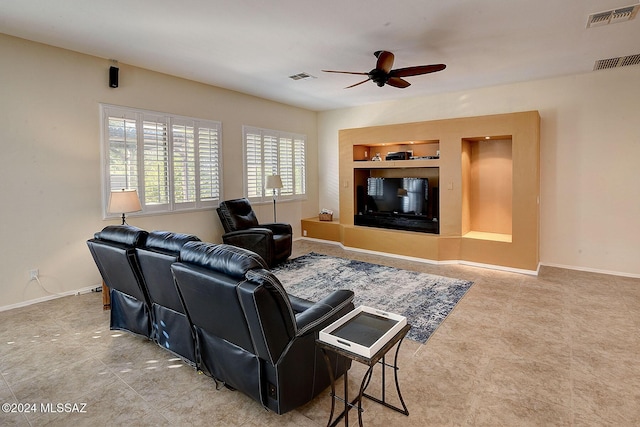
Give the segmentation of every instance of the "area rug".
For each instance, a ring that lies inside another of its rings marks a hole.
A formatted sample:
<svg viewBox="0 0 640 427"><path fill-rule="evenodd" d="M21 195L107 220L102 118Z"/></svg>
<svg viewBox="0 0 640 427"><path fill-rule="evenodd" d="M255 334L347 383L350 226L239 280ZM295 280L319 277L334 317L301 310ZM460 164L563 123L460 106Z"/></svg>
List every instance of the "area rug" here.
<svg viewBox="0 0 640 427"><path fill-rule="evenodd" d="M314 252L289 260L272 270L289 294L316 302L336 289L351 289L355 292L354 303L356 307L363 305L405 316L412 327L406 338L425 343L432 334L471 287L474 282L409 271L390 267L325 255Z"/></svg>

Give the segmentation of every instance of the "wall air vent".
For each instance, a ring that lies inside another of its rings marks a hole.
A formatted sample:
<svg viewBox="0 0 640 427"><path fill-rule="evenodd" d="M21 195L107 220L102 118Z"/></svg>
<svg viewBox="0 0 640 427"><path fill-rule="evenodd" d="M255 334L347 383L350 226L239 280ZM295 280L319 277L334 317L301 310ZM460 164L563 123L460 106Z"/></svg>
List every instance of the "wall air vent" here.
<svg viewBox="0 0 640 427"><path fill-rule="evenodd" d="M640 7L640 3L638 4L593 14L589 15L587 23L587 28L596 27L630 20L634 19Z"/></svg>
<svg viewBox="0 0 640 427"><path fill-rule="evenodd" d="M636 54L634 55L604 59L596 61L594 67L593 71L599 70L634 65L640 65L640 54Z"/></svg>
<svg viewBox="0 0 640 427"><path fill-rule="evenodd" d="M298 80L310 78L317 78L305 72L304 72L288 76L293 80Z"/></svg>

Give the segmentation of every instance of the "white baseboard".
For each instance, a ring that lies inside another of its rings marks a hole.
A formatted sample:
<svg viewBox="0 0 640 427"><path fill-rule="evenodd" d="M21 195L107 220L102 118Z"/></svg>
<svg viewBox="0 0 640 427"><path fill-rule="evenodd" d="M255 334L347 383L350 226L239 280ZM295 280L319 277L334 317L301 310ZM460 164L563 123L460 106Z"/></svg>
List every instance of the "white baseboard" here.
<svg viewBox="0 0 640 427"><path fill-rule="evenodd" d="M640 274L632 273L621 272L608 270L597 269L593 268L576 266L559 264L553 263L541 263L542 266L545 266L559 268L577 271L581 271L616 276L634 278L640 278Z"/></svg>
<svg viewBox="0 0 640 427"><path fill-rule="evenodd" d="M0 312L22 307L55 299L63 297L83 294L92 292L94 290L103 286L101 284L97 284L97 285L81 288L80 289L53 294L38 298L18 303L5 306L0 306Z"/></svg>
<svg viewBox="0 0 640 427"><path fill-rule="evenodd" d="M458 261L459 264L477 267L514 273L528 275L536 276L539 274L540 264L537 270L531 270L521 269L496 265L478 263L466 261Z"/></svg>
<svg viewBox="0 0 640 427"><path fill-rule="evenodd" d="M338 245L344 248L344 247L341 242L334 241L308 237L299 237L295 239L293 239L294 241L299 240L303 240L321 243L327 244Z"/></svg>

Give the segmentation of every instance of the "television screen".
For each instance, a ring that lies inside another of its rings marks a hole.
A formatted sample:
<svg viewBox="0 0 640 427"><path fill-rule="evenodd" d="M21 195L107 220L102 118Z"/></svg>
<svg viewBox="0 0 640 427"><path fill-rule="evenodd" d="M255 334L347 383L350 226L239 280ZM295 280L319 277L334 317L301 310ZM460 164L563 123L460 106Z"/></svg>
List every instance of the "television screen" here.
<svg viewBox="0 0 640 427"><path fill-rule="evenodd" d="M429 187L427 178L387 178L369 177L367 183L367 198L365 211L370 212L388 212L421 215L427 214L427 204Z"/></svg>

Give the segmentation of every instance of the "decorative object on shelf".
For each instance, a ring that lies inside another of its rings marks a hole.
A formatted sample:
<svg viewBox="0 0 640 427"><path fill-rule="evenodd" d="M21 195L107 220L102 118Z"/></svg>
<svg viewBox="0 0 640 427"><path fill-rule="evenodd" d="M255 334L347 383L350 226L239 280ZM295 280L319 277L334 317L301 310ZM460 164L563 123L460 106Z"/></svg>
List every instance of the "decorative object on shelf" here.
<svg viewBox="0 0 640 427"><path fill-rule="evenodd" d="M408 151L400 151L398 152L390 152L386 154L385 160L389 161L390 160L407 160L411 158L412 157L412 153Z"/></svg>
<svg viewBox="0 0 640 427"><path fill-rule="evenodd" d="M265 189L273 189L273 202L274 218L274 222L276 222L276 190L283 187L282 181L280 175L273 175L267 176L266 184Z"/></svg>
<svg viewBox="0 0 640 427"><path fill-rule="evenodd" d="M319 220L322 221L332 221L333 219L333 211L326 209L322 209L320 213L319 214Z"/></svg>
<svg viewBox="0 0 640 427"><path fill-rule="evenodd" d="M108 213L122 213L122 225L126 225L125 215L126 213L137 212L142 210L141 204L136 189L123 189L119 190L111 191L108 209Z"/></svg>
<svg viewBox="0 0 640 427"><path fill-rule="evenodd" d="M439 159L439 156L414 156L410 157L410 160L424 160Z"/></svg>
<svg viewBox="0 0 640 427"><path fill-rule="evenodd" d="M375 161L382 161L382 159L380 155L380 153L376 153L376 155L370 160Z"/></svg>

